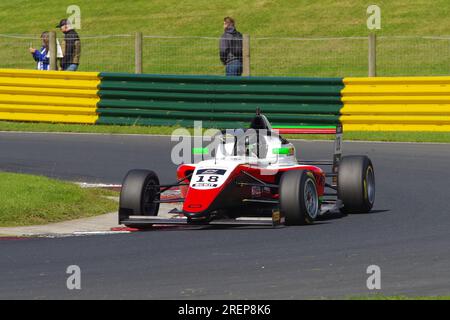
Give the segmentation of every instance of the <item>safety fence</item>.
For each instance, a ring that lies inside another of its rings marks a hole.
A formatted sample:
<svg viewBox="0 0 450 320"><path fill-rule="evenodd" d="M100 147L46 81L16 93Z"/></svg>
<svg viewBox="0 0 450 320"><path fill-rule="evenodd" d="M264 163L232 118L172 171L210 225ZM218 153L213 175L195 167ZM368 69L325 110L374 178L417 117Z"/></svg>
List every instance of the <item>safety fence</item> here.
<svg viewBox="0 0 450 320"><path fill-rule="evenodd" d="M213 34L206 36L149 35L138 32L133 34L95 35L81 33L82 50L79 71L130 72L161 74L224 75L225 69L219 58L219 36ZM368 35L345 37L339 36L319 37L265 37L255 34L250 34L247 41L242 43L243 47L248 47L249 56L243 61L248 63L248 69L251 76L330 77L341 77L345 76L358 77L368 75L370 44ZM450 76L450 35L386 36L376 36L373 48L376 49L370 57L376 57L376 76ZM29 51L30 46L38 49L43 46L39 35L0 34L0 68L29 69L36 68L36 64ZM62 34L58 33L59 41L62 44Z"/></svg>
<svg viewBox="0 0 450 320"><path fill-rule="evenodd" d="M345 131L450 131L450 77L368 78L305 78L259 77L188 76L166 75L143 75L116 73L53 72L0 69L0 120L123 125L167 125L192 127L195 120L201 120L203 127L229 128L246 127L259 107L275 127L310 132L329 132L341 121Z"/></svg>

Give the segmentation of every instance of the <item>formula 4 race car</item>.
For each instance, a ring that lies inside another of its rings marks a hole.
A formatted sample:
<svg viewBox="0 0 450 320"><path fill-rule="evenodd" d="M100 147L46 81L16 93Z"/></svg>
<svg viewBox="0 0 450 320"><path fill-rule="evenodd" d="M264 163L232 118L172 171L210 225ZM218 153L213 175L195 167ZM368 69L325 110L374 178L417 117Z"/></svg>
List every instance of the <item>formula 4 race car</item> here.
<svg viewBox="0 0 450 320"><path fill-rule="evenodd" d="M333 160L297 160L294 145L281 136L273 129L265 116L257 112L248 129L222 130L218 142L210 158L191 164L181 164L177 170L178 182L171 184L160 184L157 173L147 170L130 170L124 179L120 196L119 223L129 227L144 228L159 224L263 226L312 224L318 216L331 212L356 213L365 213L370 211L374 203L375 195L375 181L374 170L371 160L366 156L341 156L342 127L337 125L335 147ZM160 203L182 202L182 210L171 211L177 214L172 218L158 218ZM160 194L178 187L182 197L174 199L163 199ZM205 155L210 152L205 148L196 148L195 153ZM328 172L318 166L329 167Z"/></svg>

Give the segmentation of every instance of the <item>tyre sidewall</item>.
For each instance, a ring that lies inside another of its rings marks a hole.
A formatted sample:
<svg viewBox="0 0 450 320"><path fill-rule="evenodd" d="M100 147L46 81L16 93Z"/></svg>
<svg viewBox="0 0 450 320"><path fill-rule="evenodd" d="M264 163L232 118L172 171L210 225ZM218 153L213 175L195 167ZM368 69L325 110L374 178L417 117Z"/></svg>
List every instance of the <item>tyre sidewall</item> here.
<svg viewBox="0 0 450 320"><path fill-rule="evenodd" d="M153 216L158 214L159 209L159 204L155 204L153 212L144 212L144 196L147 185L151 183L159 185L159 181L158 177L155 172L148 170L136 169L138 170L131 170L124 179L122 185L122 189L120 197L120 208L132 210L132 215L149 215ZM159 195L154 199L159 201Z"/></svg>
<svg viewBox="0 0 450 320"><path fill-rule="evenodd" d="M282 176L280 182L280 209L285 217L286 225L299 225L312 224L317 216L319 208L319 204L316 183L315 178L312 172L304 170L286 171ZM305 185L310 182L314 184L317 210L314 217L308 213L304 199Z"/></svg>
<svg viewBox="0 0 450 320"><path fill-rule="evenodd" d="M373 208L374 200L370 203L368 195L368 182L366 178L368 170L373 170L374 187L375 189L375 174L371 160L366 156L346 156L348 157L343 157L339 165L338 176L338 198L342 201L344 206L342 211L346 213L367 213Z"/></svg>

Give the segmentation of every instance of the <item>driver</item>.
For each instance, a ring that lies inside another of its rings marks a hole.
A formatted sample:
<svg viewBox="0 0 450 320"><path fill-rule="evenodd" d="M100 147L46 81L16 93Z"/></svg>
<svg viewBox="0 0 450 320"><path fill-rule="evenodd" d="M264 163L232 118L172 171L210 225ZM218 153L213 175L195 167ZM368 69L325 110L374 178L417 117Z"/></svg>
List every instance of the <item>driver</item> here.
<svg viewBox="0 0 450 320"><path fill-rule="evenodd" d="M262 159L266 158L268 150L268 146L266 140L266 136L262 132L258 130L248 129L245 133L238 137L237 155L242 156L252 157L256 157Z"/></svg>

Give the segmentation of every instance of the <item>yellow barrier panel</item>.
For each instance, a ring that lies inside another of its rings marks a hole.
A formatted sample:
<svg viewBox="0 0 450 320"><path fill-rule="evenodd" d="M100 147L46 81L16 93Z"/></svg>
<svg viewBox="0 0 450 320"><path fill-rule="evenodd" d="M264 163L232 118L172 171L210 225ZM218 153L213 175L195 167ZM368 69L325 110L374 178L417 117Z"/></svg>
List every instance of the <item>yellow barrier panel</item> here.
<svg viewBox="0 0 450 320"><path fill-rule="evenodd" d="M96 111L96 107L79 107L57 106L52 106L30 105L8 105L0 104L0 112L4 112L35 113L58 114L71 115L93 115Z"/></svg>
<svg viewBox="0 0 450 320"><path fill-rule="evenodd" d="M97 98L97 90L88 90L72 89L38 88L26 87L4 86L0 86L0 95L6 94L15 95L23 95L42 96L46 96L50 99L55 96L68 97L93 98Z"/></svg>
<svg viewBox="0 0 450 320"><path fill-rule="evenodd" d="M398 103L394 104L378 103L376 105L376 115L423 115L425 116L430 115L450 115L450 109L444 104L416 104ZM345 110L341 108L341 112L345 112L345 115L367 115L374 114L373 107L374 109L374 104L367 104L345 103Z"/></svg>
<svg viewBox="0 0 450 320"><path fill-rule="evenodd" d="M13 121L21 121L44 122L64 123L83 124L95 124L98 118L98 115L90 115L86 116L78 115L48 114L39 113L39 114L12 112L14 113L6 113L0 112L0 119L4 120Z"/></svg>
<svg viewBox="0 0 450 320"><path fill-rule="evenodd" d="M388 116L382 115L342 115L341 120L348 124L352 123L365 124L398 124L399 122L402 124L425 124L431 125L435 124L437 125L450 124L450 116L445 117L432 115L424 116L398 115L392 115Z"/></svg>
<svg viewBox="0 0 450 320"><path fill-rule="evenodd" d="M99 80L99 72L80 72L58 71L47 71L31 70L9 69L0 69L0 77L26 78L44 78L55 79L78 80Z"/></svg>
<svg viewBox="0 0 450 320"><path fill-rule="evenodd" d="M345 129L344 130L348 132L351 131L413 131L420 132L418 131L436 132L450 132L450 125L441 125L431 124L433 125L425 124L387 124L383 123L379 124L367 124L369 123L360 124L348 123L344 125Z"/></svg>
<svg viewBox="0 0 450 320"><path fill-rule="evenodd" d="M378 78L344 78L345 87L341 92L344 107L340 110L342 115L340 119L343 124L344 131L450 131L450 77L399 77L393 78L382 77Z"/></svg>
<svg viewBox="0 0 450 320"><path fill-rule="evenodd" d="M7 104L18 105L22 104L29 105L42 105L46 106L50 105L69 106L95 107L100 98L83 98L61 97L46 97L27 95L12 95L0 94L0 104Z"/></svg>
<svg viewBox="0 0 450 320"><path fill-rule="evenodd" d="M86 72L68 72L0 69L0 120L21 121L34 121L95 124L98 118L96 111L99 98L97 94L100 81L98 73Z"/></svg>
<svg viewBox="0 0 450 320"><path fill-rule="evenodd" d="M68 81L64 79L39 78L39 81L36 81L36 78L26 78L4 77L0 76L0 86L26 87L43 88L48 88L71 89L79 89L83 90L96 89L100 81L98 80L72 80Z"/></svg>

